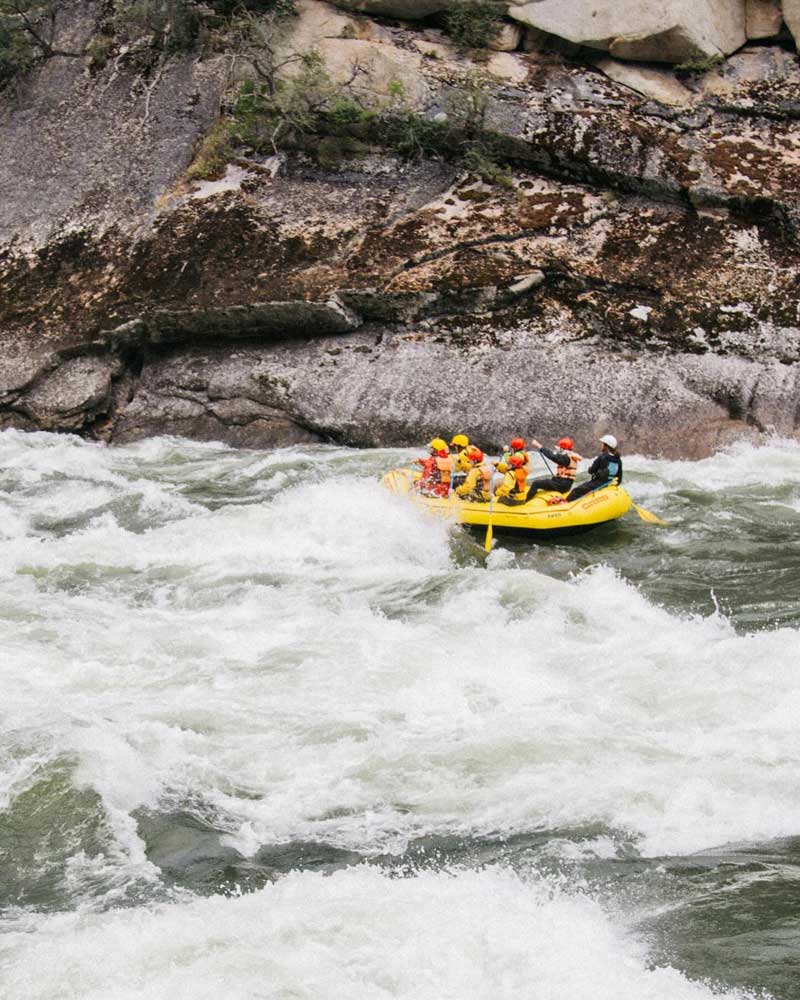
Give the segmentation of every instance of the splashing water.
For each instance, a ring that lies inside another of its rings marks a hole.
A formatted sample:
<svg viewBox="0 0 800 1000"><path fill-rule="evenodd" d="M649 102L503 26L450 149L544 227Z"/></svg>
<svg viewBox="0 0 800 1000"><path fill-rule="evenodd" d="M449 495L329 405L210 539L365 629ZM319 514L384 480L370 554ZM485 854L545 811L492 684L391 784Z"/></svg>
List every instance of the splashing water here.
<svg viewBox="0 0 800 1000"><path fill-rule="evenodd" d="M798 588L800 581L800 447L788 442L735 447L700 463L627 460L627 484L635 498L671 522L661 530L628 518L572 541L504 542L486 559L479 542L380 489L378 476L408 453L319 447L258 453L164 438L114 450L64 437L8 432L0 435L0 624L3 640L0 765L0 898L0 969L12 997L158 997L190 990L192 996L478 998L523 996L695 998L768 989L778 998L795 997L800 942L789 911L800 863Z"/></svg>

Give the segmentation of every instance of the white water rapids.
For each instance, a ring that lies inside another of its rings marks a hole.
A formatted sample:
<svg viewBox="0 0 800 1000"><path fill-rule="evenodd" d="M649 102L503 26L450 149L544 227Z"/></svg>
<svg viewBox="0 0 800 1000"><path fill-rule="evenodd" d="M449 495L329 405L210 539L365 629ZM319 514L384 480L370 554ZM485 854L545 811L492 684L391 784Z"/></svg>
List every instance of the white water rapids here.
<svg viewBox="0 0 800 1000"><path fill-rule="evenodd" d="M800 835L800 649L797 619L756 629L738 628L725 611L698 613L677 584L663 606L600 554L572 568L569 544L541 549L541 572L535 549L500 545L486 561L478 544L382 490L376 475L405 455L327 448L252 453L165 438L115 450L56 435L0 433L0 822L0 863L16 871L0 929L0 992L6 998L245 998L672 1000L747 996L748 986L716 986L654 957L640 921L672 905L664 897L625 899L598 890L576 864L593 859L681 857L735 843L757 843ZM753 488L751 500L800 526L800 446L779 441L759 449L744 444L699 463L629 460L630 487L638 501L663 513L672 504L673 526L651 542L652 527L625 519L623 546L654 545L666 573L672 552L717 558L696 525L704 515L679 496ZM178 852L170 817L189 815L241 867L284 845L311 844L353 853L352 862L329 871L298 865L252 890L163 883L159 857ZM453 838L499 844L532 834L543 838L537 864L510 865L497 858L386 869L369 861ZM786 537L786 564L761 566L752 553L742 553L742 572L796 574L796 537ZM734 505L720 513L715 545L739 546ZM168 817L158 854L143 831L153 817ZM769 466L773 492L758 495Z"/></svg>

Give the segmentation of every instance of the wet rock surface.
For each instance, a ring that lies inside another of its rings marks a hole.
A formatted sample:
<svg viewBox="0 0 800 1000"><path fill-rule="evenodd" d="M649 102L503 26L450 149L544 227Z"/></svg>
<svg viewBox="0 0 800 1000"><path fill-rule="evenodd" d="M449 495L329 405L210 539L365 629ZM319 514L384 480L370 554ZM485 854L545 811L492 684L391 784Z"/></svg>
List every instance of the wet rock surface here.
<svg viewBox="0 0 800 1000"><path fill-rule="evenodd" d="M9 194L0 217L0 426L69 430L117 441L169 432L254 446L323 439L362 444L407 444L451 426L467 427L488 445L500 445L513 429L590 437L610 428L631 448L656 454L699 455L740 434L798 434L800 158L796 122L800 107L800 71L796 54L781 46L749 47L702 75L596 57L577 62L555 52L497 52L479 66L430 26L386 25L332 11L349 28L340 44L349 48L363 36L395 66L411 55L424 74L413 96L423 113L435 113L463 73L483 72L487 129L514 163L509 184L493 186L445 159L403 159L378 149L325 171L303 154L238 160L219 183L187 185L183 172L221 94L217 61L176 61L151 93L146 123L141 96L123 74L88 80L73 62L52 60L0 114L0 143L16 152L0 164L0 183ZM311 45L333 8L305 0L296 30ZM60 148L68 177L83 154L87 172L72 185L54 180L48 154ZM62 115L52 95L53 74L59 74L72 106ZM102 86L112 105L92 118ZM511 59L513 67L492 75L492 59ZM133 167L119 167L127 141ZM425 45L438 46L436 59L424 57Z"/></svg>

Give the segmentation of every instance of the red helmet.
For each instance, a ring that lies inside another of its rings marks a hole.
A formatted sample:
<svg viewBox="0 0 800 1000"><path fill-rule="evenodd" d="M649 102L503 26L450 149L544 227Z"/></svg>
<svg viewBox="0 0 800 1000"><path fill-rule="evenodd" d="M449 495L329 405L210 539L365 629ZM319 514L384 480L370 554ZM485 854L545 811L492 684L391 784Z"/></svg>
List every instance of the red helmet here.
<svg viewBox="0 0 800 1000"><path fill-rule="evenodd" d="M564 449L571 450L574 448L574 441L570 436L566 436L559 439L557 443L557 446Z"/></svg>
<svg viewBox="0 0 800 1000"><path fill-rule="evenodd" d="M470 462L478 463L483 461L484 457L482 450L472 445L467 452L467 457Z"/></svg>
<svg viewBox="0 0 800 1000"><path fill-rule="evenodd" d="M510 448L515 451L524 450L525 446L525 441L520 437L516 437L510 441Z"/></svg>
<svg viewBox="0 0 800 1000"><path fill-rule="evenodd" d="M524 459L521 455L515 454L510 457L509 461L509 465L514 468L518 468L523 467L525 463Z"/></svg>

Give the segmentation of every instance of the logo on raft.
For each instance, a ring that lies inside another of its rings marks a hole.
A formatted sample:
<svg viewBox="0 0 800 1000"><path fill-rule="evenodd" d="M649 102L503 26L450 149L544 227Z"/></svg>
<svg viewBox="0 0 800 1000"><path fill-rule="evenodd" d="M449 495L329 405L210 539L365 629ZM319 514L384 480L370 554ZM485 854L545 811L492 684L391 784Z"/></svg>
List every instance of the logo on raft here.
<svg viewBox="0 0 800 1000"><path fill-rule="evenodd" d="M610 499L606 496L602 496L594 499L584 505L584 509L588 509L595 506L599 504L606 503Z"/></svg>

